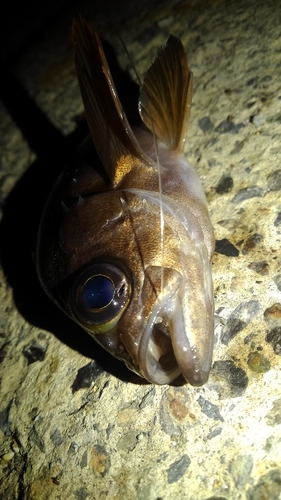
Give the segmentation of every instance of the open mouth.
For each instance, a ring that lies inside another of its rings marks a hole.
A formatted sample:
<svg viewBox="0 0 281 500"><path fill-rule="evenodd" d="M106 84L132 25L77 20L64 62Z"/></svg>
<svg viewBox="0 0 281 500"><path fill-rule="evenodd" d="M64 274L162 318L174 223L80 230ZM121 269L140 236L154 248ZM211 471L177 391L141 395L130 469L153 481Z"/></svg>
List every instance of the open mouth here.
<svg viewBox="0 0 281 500"><path fill-rule="evenodd" d="M180 300L175 296L169 299L169 307L167 307L166 299L159 311L159 304L156 303L154 307L158 306L158 315L152 312L140 344L139 357L139 366L142 374L150 383L162 385L172 383L181 373L187 381L194 386L199 386L205 383L208 378L208 370L206 370L200 365L196 348L190 345L183 318Z"/></svg>
<svg viewBox="0 0 281 500"><path fill-rule="evenodd" d="M147 362L149 374L154 377L155 383L169 383L163 380L167 379L170 383L172 381L180 375L180 371L174 355L169 326L168 321L164 318L158 317L152 329L148 346L147 357L148 357Z"/></svg>
<svg viewBox="0 0 281 500"><path fill-rule="evenodd" d="M203 385L208 379L212 361L213 339L213 310L204 286L195 291L191 285L184 280L181 274L170 268L165 268L165 286L159 290L159 268L150 268L150 274L147 273L147 281L157 283L158 294L150 310L143 330L140 337L137 365L142 376L151 383L160 385L169 384L182 375L188 383L194 386ZM149 296L149 287L146 287L144 300Z"/></svg>
<svg viewBox="0 0 281 500"><path fill-rule="evenodd" d="M139 350L139 366L142 374L146 379L152 383L161 385L170 383L178 377L181 373L178 363L175 356L172 342L171 327L171 320L170 316L171 308L163 307L163 301L160 307L158 300L155 304L142 338Z"/></svg>

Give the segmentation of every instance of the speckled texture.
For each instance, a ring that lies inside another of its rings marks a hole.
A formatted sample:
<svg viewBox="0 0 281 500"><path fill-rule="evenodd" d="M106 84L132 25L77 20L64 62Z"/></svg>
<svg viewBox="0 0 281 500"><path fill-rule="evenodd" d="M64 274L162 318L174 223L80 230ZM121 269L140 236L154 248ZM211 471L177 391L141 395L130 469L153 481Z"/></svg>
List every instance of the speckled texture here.
<svg viewBox="0 0 281 500"><path fill-rule="evenodd" d="M281 499L281 371L281 257L280 252L281 130L280 37L281 4L271 1L216 1L104 2L74 4L46 28L9 66L22 86L37 104L38 119L46 116L50 122L36 120L31 131L24 130L9 103L8 83L4 91L5 106L0 103L1 153L0 189L2 206L1 240L2 262L0 297L0 359L1 363L0 440L1 467L0 476L0 499L49 500L123 499L252 500ZM189 55L189 63L194 75L194 98L186 154L199 173L206 193L218 243L213 261L216 312L220 319L216 332L213 366L209 382L203 388L181 387L156 387L143 383L101 352L95 343L50 304L37 283L33 260L37 226L44 199L59 169L79 138L75 131L81 122L82 106L74 70L70 37L71 18L80 12L92 23L116 51L119 67L135 77L122 47L114 35L120 31L141 78L170 31L180 37Z"/></svg>

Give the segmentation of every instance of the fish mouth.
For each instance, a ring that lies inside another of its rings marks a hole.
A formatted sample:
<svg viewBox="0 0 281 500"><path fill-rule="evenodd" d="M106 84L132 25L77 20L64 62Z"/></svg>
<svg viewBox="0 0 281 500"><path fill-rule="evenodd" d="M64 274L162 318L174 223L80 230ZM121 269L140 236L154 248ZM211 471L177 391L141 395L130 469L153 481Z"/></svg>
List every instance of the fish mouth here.
<svg viewBox="0 0 281 500"><path fill-rule="evenodd" d="M158 316L145 343L145 337L142 342L139 360L141 370L146 379L155 384L168 384L177 378L181 373L176 359L174 353L171 339L169 321L168 323L167 318ZM146 354L144 354L145 348L146 350Z"/></svg>
<svg viewBox="0 0 281 500"><path fill-rule="evenodd" d="M140 343L139 354L139 367L142 375L151 383L160 385L169 384L182 374L187 382L194 386L202 386L208 379L210 368L210 361L202 362L200 355L197 351L196 346L190 344L184 319L182 309L182 305L178 292L157 300L154 306Z"/></svg>

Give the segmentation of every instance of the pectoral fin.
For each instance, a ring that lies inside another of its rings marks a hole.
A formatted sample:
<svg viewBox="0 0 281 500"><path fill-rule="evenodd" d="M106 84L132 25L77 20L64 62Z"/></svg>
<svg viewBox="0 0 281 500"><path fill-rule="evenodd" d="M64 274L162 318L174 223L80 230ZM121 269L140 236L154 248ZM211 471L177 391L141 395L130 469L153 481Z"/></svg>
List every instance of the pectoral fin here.
<svg viewBox="0 0 281 500"><path fill-rule="evenodd" d="M146 126L156 135L159 140L163 142L172 150L182 150L184 145L188 118L190 113L190 109L192 96L192 74L189 70L186 56L184 48L180 40L174 36L170 36L165 47L160 50L157 57L148 71L141 89L139 101L139 111L142 119Z"/></svg>
<svg viewBox="0 0 281 500"><path fill-rule="evenodd" d="M76 69L87 120L90 130L92 138L100 158L110 180L114 181L116 166L121 156L130 154L143 160L145 157L132 131L118 97L99 37L92 29L86 21L80 16L79 20L74 19L73 23L72 32Z"/></svg>

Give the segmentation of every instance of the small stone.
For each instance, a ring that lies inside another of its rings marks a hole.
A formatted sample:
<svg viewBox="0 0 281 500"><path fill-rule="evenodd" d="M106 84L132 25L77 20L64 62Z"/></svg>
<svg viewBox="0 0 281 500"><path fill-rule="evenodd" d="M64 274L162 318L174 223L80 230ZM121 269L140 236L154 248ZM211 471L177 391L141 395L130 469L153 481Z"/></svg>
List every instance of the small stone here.
<svg viewBox="0 0 281 500"><path fill-rule="evenodd" d="M270 368L270 363L268 359L262 354L259 352L253 352L248 355L247 363L251 371L255 372L256 373L266 373Z"/></svg>
<svg viewBox="0 0 281 500"><path fill-rule="evenodd" d="M5 453L6 454L2 455L2 459L7 462L11 461L14 457L15 453L13 451L9 451L11 452Z"/></svg>
<svg viewBox="0 0 281 500"><path fill-rule="evenodd" d="M224 420L222 416L220 414L218 406L215 405L206 399L201 396L200 396L197 401L200 407L201 407L201 411L210 418L212 418L215 420L219 420L223 422Z"/></svg>
<svg viewBox="0 0 281 500"><path fill-rule="evenodd" d="M272 327L276 327L281 326L281 304L279 303L274 303L273 305L268 308L264 311L264 318L267 323Z"/></svg>
<svg viewBox="0 0 281 500"><path fill-rule="evenodd" d="M266 342L270 343L272 346L275 353L275 354L280 355L281 355L281 327L275 327L277 328L273 328L270 332L268 332L265 338Z"/></svg>
<svg viewBox="0 0 281 500"><path fill-rule="evenodd" d="M260 309L260 305L258 301L252 300L253 301L243 302L232 312L223 328L221 336L221 342L227 346L231 340L252 321L254 317L258 314Z"/></svg>
<svg viewBox="0 0 281 500"><path fill-rule="evenodd" d="M243 456L239 455L233 459L230 465L230 472L234 479L236 486L241 488L249 481L251 472L253 467L253 457L250 455L245 455Z"/></svg>
<svg viewBox="0 0 281 500"><path fill-rule="evenodd" d="M265 475L261 476L257 484L251 487L247 492L246 496L247 500L280 500L281 482L281 474L279 469L273 469L266 473Z"/></svg>
<svg viewBox="0 0 281 500"><path fill-rule="evenodd" d="M271 191L276 191L281 190L281 169L278 169L276 170L267 176L268 186L268 190Z"/></svg>
<svg viewBox="0 0 281 500"><path fill-rule="evenodd" d="M212 367L211 375L211 379L215 389L219 394L221 399L225 398L242 396L247 388L249 381L246 372L242 368L238 367L230 360L221 360L215 362Z"/></svg>
<svg viewBox="0 0 281 500"><path fill-rule="evenodd" d="M231 243L225 238L221 240L216 240L215 245L215 252L225 255L229 257L235 257L239 256L239 250Z"/></svg>
<svg viewBox="0 0 281 500"><path fill-rule="evenodd" d="M262 114L258 114L251 117L250 120L254 125L258 127L264 124L266 120L266 117L263 115Z"/></svg>
<svg viewBox="0 0 281 500"><path fill-rule="evenodd" d="M246 85L249 86L254 86L252 87L257 88L258 78L259 77L256 77L252 78L246 82Z"/></svg>
<svg viewBox="0 0 281 500"><path fill-rule="evenodd" d="M159 419L162 430L168 435L179 434L182 430L182 429L194 427L198 422L190 407L190 400L187 392L181 388L171 388L164 392L161 401L159 411Z"/></svg>
<svg viewBox="0 0 281 500"><path fill-rule="evenodd" d="M110 457L104 447L98 444L96 444L96 445L92 447L91 454L91 456L89 464L96 475L104 477L105 475L108 471L110 467Z"/></svg>
<svg viewBox="0 0 281 500"><path fill-rule="evenodd" d="M254 197L262 197L264 193L263 189L257 186L253 186L245 188L239 190L238 192L231 201L232 203L237 204L248 199L250 199Z"/></svg>
<svg viewBox="0 0 281 500"><path fill-rule="evenodd" d="M219 427L217 428L212 431L207 435L207 439L210 440L217 436L221 434L222 430L222 427Z"/></svg>
<svg viewBox="0 0 281 500"><path fill-rule="evenodd" d="M46 354L46 350L43 347L36 343L36 341L32 341L32 342L24 347L22 352L28 361L28 365L29 365L37 361L41 361L42 362L45 358Z"/></svg>
<svg viewBox="0 0 281 500"><path fill-rule="evenodd" d="M224 120L215 128L215 132L222 133L238 133L240 129L244 127L245 125L242 123L237 124L235 125L232 121L228 120Z"/></svg>
<svg viewBox="0 0 281 500"><path fill-rule="evenodd" d="M63 438L59 429L57 428L56 428L50 433L50 437L54 445L58 446L62 444L63 442Z"/></svg>
<svg viewBox="0 0 281 500"><path fill-rule="evenodd" d="M243 149L244 145L244 141L236 141L235 144L235 146L230 153L231 154L237 154Z"/></svg>
<svg viewBox="0 0 281 500"><path fill-rule="evenodd" d="M70 454L76 454L79 448L78 444L74 442L72 442L69 447L68 452Z"/></svg>
<svg viewBox="0 0 281 500"><path fill-rule="evenodd" d="M85 469L83 468L87 467L88 463L88 453L86 449L83 454L81 459L80 464L81 469Z"/></svg>
<svg viewBox="0 0 281 500"><path fill-rule="evenodd" d="M10 409L12 402L12 400L8 405L7 407L0 411L0 428L3 433L7 435L8 432L9 434L10 422L9 417Z"/></svg>
<svg viewBox="0 0 281 500"><path fill-rule="evenodd" d="M273 401L272 405L272 409L268 412L265 418L266 420L267 425L271 426L275 426L281 424L281 400L280 398Z"/></svg>
<svg viewBox="0 0 281 500"><path fill-rule="evenodd" d="M279 212L274 222L274 226L277 227L279 227L281 224L281 212Z"/></svg>
<svg viewBox="0 0 281 500"><path fill-rule="evenodd" d="M206 161L208 161L208 166L211 168L217 165L217 160L214 158L210 158Z"/></svg>
<svg viewBox="0 0 281 500"><path fill-rule="evenodd" d="M281 290L281 274L278 274L274 276L273 279L273 280L277 287L280 292Z"/></svg>
<svg viewBox="0 0 281 500"><path fill-rule="evenodd" d="M248 238L244 244L242 251L243 254L245 255L249 253L250 251L254 250L257 245L258 244L263 240L263 236L259 234L254 234Z"/></svg>
<svg viewBox="0 0 281 500"><path fill-rule="evenodd" d="M83 388L87 388L91 387L92 383L103 373L103 369L94 361L92 361L86 365L78 370L77 375L72 385L72 389L73 393Z"/></svg>
<svg viewBox="0 0 281 500"><path fill-rule="evenodd" d="M227 497L216 496L217 495L209 497L205 500L230 500L226 498Z"/></svg>
<svg viewBox="0 0 281 500"><path fill-rule="evenodd" d="M200 128L203 132L207 132L213 129L213 123L208 116L206 116L198 120L198 124Z"/></svg>
<svg viewBox="0 0 281 500"><path fill-rule="evenodd" d="M248 265L248 268L254 271L260 275L267 275L269 272L269 266L267 262L265 261L260 261L258 262L253 262Z"/></svg>
<svg viewBox="0 0 281 500"><path fill-rule="evenodd" d="M233 187L233 180L231 176L226 174L222 176L216 188L216 192L219 194L223 194L229 192Z"/></svg>
<svg viewBox="0 0 281 500"><path fill-rule="evenodd" d="M123 435L117 444L117 449L121 452L126 454L127 456L128 452L129 452L133 451L136 446L138 442L138 438L135 431L131 431Z"/></svg>
<svg viewBox="0 0 281 500"><path fill-rule="evenodd" d="M181 459L177 461L170 465L169 469L167 471L168 479L168 483L171 484L177 482L185 473L187 469L190 465L191 461L188 455L186 454L184 455L183 455Z"/></svg>
<svg viewBox="0 0 281 500"><path fill-rule="evenodd" d="M87 500L89 497L92 498L92 494L88 493L84 487L82 487L77 490L74 491L75 499L76 500Z"/></svg>

